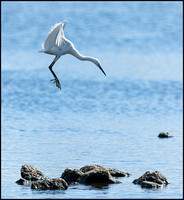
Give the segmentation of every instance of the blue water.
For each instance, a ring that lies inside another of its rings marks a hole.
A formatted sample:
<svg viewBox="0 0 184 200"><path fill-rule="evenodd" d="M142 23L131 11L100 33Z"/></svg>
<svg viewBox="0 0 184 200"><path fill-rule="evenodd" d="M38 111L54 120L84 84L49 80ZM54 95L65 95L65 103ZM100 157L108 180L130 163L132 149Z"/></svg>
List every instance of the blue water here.
<svg viewBox="0 0 184 200"><path fill-rule="evenodd" d="M42 199L47 198L92 198L130 198L148 199L159 198L183 198L183 148L183 135L183 75L182 21L183 15L182 2L57 2L1 2L2 10L2 43L1 98L2 146L1 171L2 175L1 184L2 198ZM117 169L132 174L126 178L119 178L121 184L114 184L98 189L91 186L77 185L71 185L66 191L36 191L24 186L20 186L15 183L20 177L20 169L23 164L29 164L34 166L51 178L59 177L67 167L77 169L90 164L96 164ZM60 58L53 68L61 83L62 91L55 87L49 80L53 78L48 68L54 57L50 55L38 53L45 38L52 25L66 19L68 22L65 29L65 36L72 41L77 49L83 54L98 58L107 76L106 78L93 63L80 61L70 55L66 55ZM165 175L170 183L167 187L155 190L144 189L132 183L134 179L138 178L148 170L160 172ZM163 131L172 134L174 138L164 139L158 139L158 134Z"/></svg>

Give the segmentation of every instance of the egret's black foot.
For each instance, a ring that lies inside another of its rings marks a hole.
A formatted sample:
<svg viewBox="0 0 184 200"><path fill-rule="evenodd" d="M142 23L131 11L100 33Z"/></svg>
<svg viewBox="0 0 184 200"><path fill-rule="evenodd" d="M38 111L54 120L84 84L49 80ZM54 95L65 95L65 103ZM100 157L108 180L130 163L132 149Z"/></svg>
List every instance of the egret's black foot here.
<svg viewBox="0 0 184 200"><path fill-rule="evenodd" d="M61 86L59 81L58 78L56 78L49 81L53 81L53 84L56 83L56 87L59 87L57 88L61 89Z"/></svg>

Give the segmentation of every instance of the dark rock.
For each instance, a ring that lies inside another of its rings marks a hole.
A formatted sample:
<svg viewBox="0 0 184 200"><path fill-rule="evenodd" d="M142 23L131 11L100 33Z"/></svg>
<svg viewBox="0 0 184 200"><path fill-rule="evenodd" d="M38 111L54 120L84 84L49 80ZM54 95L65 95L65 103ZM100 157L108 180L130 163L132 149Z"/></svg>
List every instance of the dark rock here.
<svg viewBox="0 0 184 200"><path fill-rule="evenodd" d="M161 184L153 183L155 182L146 181L142 181L141 186L143 188L158 188L163 186Z"/></svg>
<svg viewBox="0 0 184 200"><path fill-rule="evenodd" d="M111 175L111 176L118 177L128 177L131 175L129 173L120 171L115 169L109 168L107 168L109 171Z"/></svg>
<svg viewBox="0 0 184 200"><path fill-rule="evenodd" d="M162 186L166 186L168 183L169 185L169 183L165 176L161 174L161 173L157 171L153 172L152 171L148 171L139 178L134 180L133 183L135 184L139 184L143 187L149 188L153 187L151 188L157 188Z"/></svg>
<svg viewBox="0 0 184 200"><path fill-rule="evenodd" d="M112 168L107 168L97 165L87 165L79 169L84 173L87 172L91 170L108 170L111 175L111 176L118 177L126 177L130 176L130 174L125 172L120 171Z"/></svg>
<svg viewBox="0 0 184 200"><path fill-rule="evenodd" d="M110 171L116 176L125 176L127 175L122 172L110 168L106 168L98 165L87 165L79 169L73 169L67 168L63 173L61 176L61 178L65 179L68 183L73 182L78 182L84 184L90 184L103 183L107 184L112 183L116 183L120 182L118 181L111 176Z"/></svg>
<svg viewBox="0 0 184 200"><path fill-rule="evenodd" d="M111 176L108 170L100 169L93 169L95 170L91 170L87 172L86 172L78 179L79 183L84 184L92 184L101 183L106 184L115 183L119 183L119 181L118 181Z"/></svg>
<svg viewBox="0 0 184 200"><path fill-rule="evenodd" d="M68 184L67 183L64 179L60 178L54 178L56 179L45 180L41 180L33 182L31 186L31 189L42 190L64 190L68 188Z"/></svg>
<svg viewBox="0 0 184 200"><path fill-rule="evenodd" d="M81 168L80 167L80 171L83 171L81 172L85 173L91 170L106 170L106 168L98 165L87 165L85 166Z"/></svg>
<svg viewBox="0 0 184 200"><path fill-rule="evenodd" d="M31 185L30 181L29 181L25 179L21 178L15 182L20 185L30 186Z"/></svg>
<svg viewBox="0 0 184 200"><path fill-rule="evenodd" d="M34 166L28 165L22 165L21 172L21 177L24 179L34 181L39 180L43 180L47 178L38 170Z"/></svg>
<svg viewBox="0 0 184 200"><path fill-rule="evenodd" d="M78 178L79 179L84 173L83 172L77 169L72 169L69 168L65 169L66 170L62 173L61 178L62 178L69 183L70 182L76 182Z"/></svg>
<svg viewBox="0 0 184 200"><path fill-rule="evenodd" d="M168 132L164 133L166 132L162 132L160 133L159 133L158 137L163 138L169 138L174 136L170 135Z"/></svg>

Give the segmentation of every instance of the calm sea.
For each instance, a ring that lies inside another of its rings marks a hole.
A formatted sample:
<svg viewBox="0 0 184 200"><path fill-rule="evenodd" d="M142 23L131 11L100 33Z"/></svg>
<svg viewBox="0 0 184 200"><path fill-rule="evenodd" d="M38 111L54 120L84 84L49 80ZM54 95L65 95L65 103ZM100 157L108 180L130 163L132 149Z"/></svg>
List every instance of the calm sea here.
<svg viewBox="0 0 184 200"><path fill-rule="evenodd" d="M2 54L1 69L1 125L1 156L1 186L2 198L42 199L47 198L55 199L60 198L89 198L93 199L102 198L132 198L143 199L166 198L183 198L183 142L183 102L183 76L182 65L183 61L182 34L183 15L182 2L140 2L136 1L128 2L50 2L29 2L3 1L1 5ZM20 186L15 183L20 177L20 169L23 164L29 164L34 166L51 178L60 177L66 168L78 169L86 165L96 164L117 169L132 174L126 178L120 178L121 184L113 184L100 189L91 186L77 185L72 185L65 191L36 191L24 186ZM38 53L48 32L53 25L64 20L68 20L65 30L65 37L72 41L80 53L98 58L107 76L106 78L102 73L93 63L80 61L70 55L62 56L53 67L61 83L62 90L57 89L50 81L53 77L48 68L54 57L50 55ZM167 187L155 190L149 189L142 189L139 185L135 185L131 182L149 170L160 172L165 175L170 183ZM175 137L167 139L160 139L156 136L161 132L168 132Z"/></svg>

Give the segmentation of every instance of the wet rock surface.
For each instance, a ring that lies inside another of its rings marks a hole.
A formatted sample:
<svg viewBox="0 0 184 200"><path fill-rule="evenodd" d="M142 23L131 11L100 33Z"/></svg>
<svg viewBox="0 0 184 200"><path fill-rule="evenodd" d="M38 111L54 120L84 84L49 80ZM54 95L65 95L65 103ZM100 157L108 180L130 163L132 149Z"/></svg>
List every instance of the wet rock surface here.
<svg viewBox="0 0 184 200"><path fill-rule="evenodd" d="M77 181L84 173L81 171L77 169L74 169L69 168L65 169L66 170L62 173L61 178L62 178L68 182L70 183L71 182L77 182Z"/></svg>
<svg viewBox="0 0 184 200"><path fill-rule="evenodd" d="M161 138L166 138L175 137L171 135L167 132L162 132L160 133L159 133L158 137Z"/></svg>
<svg viewBox="0 0 184 200"><path fill-rule="evenodd" d="M165 186L169 183L165 176L160 173L161 172L156 171L152 172L153 171L148 171L139 178L134 180L133 183L135 184L139 184L142 186L140 187L147 188L158 188L164 186Z"/></svg>
<svg viewBox="0 0 184 200"><path fill-rule="evenodd" d="M30 186L31 184L31 182L25 179L21 178L15 182L20 185Z"/></svg>
<svg viewBox="0 0 184 200"><path fill-rule="evenodd" d="M147 181L142 181L141 186L143 188L153 188L156 189L154 188L159 188L163 186L161 185L153 182Z"/></svg>
<svg viewBox="0 0 184 200"><path fill-rule="evenodd" d="M116 177L126 177L130 176L130 174L126 172L124 172L111 168L107 168L97 165L87 165L79 169L84 173L87 172L91 170L105 170L109 171L110 175Z"/></svg>
<svg viewBox="0 0 184 200"><path fill-rule="evenodd" d="M21 177L24 179L34 181L38 180L42 180L46 179L45 175L43 175L43 173L39 171L36 167L29 165L22 165L21 172Z"/></svg>
<svg viewBox="0 0 184 200"><path fill-rule="evenodd" d="M68 184L64 179L60 178L54 178L56 179L44 180L34 181L31 185L31 189L40 190L66 190L68 188Z"/></svg>
<svg viewBox="0 0 184 200"><path fill-rule="evenodd" d="M118 177L128 177L131 175L129 173L120 171L115 169L109 168L107 168L109 172L111 175L111 176Z"/></svg>
<svg viewBox="0 0 184 200"><path fill-rule="evenodd" d="M61 176L61 178L62 178L69 182L77 182L81 184L89 184L93 185L98 183L99 184L104 184L119 183L119 181L113 177L126 177L130 175L129 173L122 172L118 170L110 168L103 167L99 165L87 165L79 169L71 169L67 168L63 173Z"/></svg>
<svg viewBox="0 0 184 200"><path fill-rule="evenodd" d="M100 183L105 184L120 183L119 181L112 177L107 169L93 169L95 170L91 170L83 174L78 180L79 183L84 184L91 184Z"/></svg>
<svg viewBox="0 0 184 200"><path fill-rule="evenodd" d="M92 170L106 170L106 168L99 165L87 165L85 166L81 168L80 167L80 172L81 170L84 174L85 173Z"/></svg>

